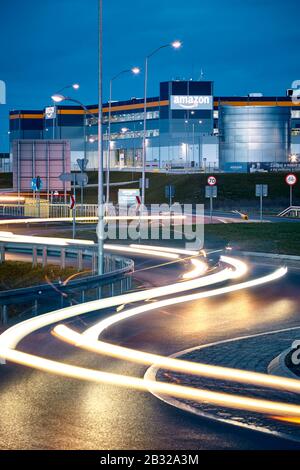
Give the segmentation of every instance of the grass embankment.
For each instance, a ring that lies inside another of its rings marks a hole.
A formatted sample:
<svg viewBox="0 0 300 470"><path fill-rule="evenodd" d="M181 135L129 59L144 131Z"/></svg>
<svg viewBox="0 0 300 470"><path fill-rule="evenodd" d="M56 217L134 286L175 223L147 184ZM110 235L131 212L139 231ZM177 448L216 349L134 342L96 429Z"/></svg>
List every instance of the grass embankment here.
<svg viewBox="0 0 300 470"><path fill-rule="evenodd" d="M218 248L224 248L227 244L236 249L247 251L264 252L295 255L300 256L300 223L291 223L287 222L273 223L252 223L240 222L242 223L222 224L207 224L204 231L205 239L205 248L213 249ZM152 244L169 245L183 247L185 243L184 239L180 240L174 239L174 235L171 231L171 240L152 240L150 239L141 241L145 244ZM96 241L96 233L94 229L87 230L85 229L81 232L80 228L78 228L77 238L88 239ZM71 229L59 233L59 237L71 237ZM55 232L48 231L47 236L55 235ZM125 243L122 241L115 240L119 243ZM176 227L177 232L179 227Z"/></svg>
<svg viewBox="0 0 300 470"><path fill-rule="evenodd" d="M284 222L282 223L251 223L229 224L214 224L205 226L205 247L222 247L227 244L236 249L247 251L263 252L285 254L296 255L300 255L300 224Z"/></svg>
<svg viewBox="0 0 300 470"><path fill-rule="evenodd" d="M255 195L255 184L269 184L269 197L264 199L264 208L275 213L289 205L289 188L285 182L285 174L266 174L217 174L218 186L218 197L214 202L214 207L225 210L230 209L259 211L259 200ZM169 184L174 185L176 190L175 201L182 203L203 203L207 204L205 197L205 187L207 183L207 175L202 174L190 175L173 175L153 173L148 173L147 177L150 181L150 186L147 192L147 204L156 203L168 202L165 197L165 186ZM130 172L116 172L111 172L111 182L130 181L140 180L141 174ZM97 188L87 188L84 190L86 203L97 203ZM294 187L294 204L300 204L300 183ZM118 187L111 187L111 197L113 202L117 202ZM97 183L97 175L94 171L89 174L89 183ZM139 183L130 183L128 187L137 188Z"/></svg>
<svg viewBox="0 0 300 470"><path fill-rule="evenodd" d="M77 272L74 268L70 268L62 269L58 266L54 265L49 265L44 268L40 265L32 267L31 263L23 262L7 261L4 263L0 264L0 291L36 286L47 282L47 279L52 282L63 281Z"/></svg>

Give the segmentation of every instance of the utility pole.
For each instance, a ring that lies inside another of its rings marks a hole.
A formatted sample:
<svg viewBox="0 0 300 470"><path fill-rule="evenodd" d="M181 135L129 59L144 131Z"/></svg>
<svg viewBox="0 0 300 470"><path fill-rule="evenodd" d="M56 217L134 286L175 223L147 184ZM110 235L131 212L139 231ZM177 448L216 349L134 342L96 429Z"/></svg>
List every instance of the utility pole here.
<svg viewBox="0 0 300 470"><path fill-rule="evenodd" d="M98 49L99 59L98 82L98 103L99 101L98 110L98 224L97 228L98 250L98 275L102 275L104 272L104 207L103 200L104 192L103 190L104 186L103 163L103 139L102 116L103 90L102 78L103 76L103 8L103 1L99 0L99 40Z"/></svg>

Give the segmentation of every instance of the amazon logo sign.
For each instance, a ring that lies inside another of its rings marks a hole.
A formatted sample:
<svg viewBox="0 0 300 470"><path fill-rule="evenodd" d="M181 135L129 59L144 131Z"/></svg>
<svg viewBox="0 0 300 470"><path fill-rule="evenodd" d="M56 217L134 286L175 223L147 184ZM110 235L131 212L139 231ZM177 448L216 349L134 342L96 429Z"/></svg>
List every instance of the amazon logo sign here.
<svg viewBox="0 0 300 470"><path fill-rule="evenodd" d="M213 110L213 96L185 96L171 95L171 109L174 110Z"/></svg>

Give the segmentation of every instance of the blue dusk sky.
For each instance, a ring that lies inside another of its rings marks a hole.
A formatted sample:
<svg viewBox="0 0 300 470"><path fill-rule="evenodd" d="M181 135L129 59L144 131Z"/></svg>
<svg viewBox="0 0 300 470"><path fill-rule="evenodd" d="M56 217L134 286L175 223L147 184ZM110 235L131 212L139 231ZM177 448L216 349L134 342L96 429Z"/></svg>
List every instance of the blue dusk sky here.
<svg viewBox="0 0 300 470"><path fill-rule="evenodd" d="M108 98L109 79L120 71L135 65L143 67L144 57L155 48L176 39L182 40L184 46L178 51L165 49L151 59L149 74L149 96L159 95L159 82L174 78L199 79L203 70L204 78L215 81L215 95L244 95L250 92L261 92L267 95L283 95L294 79L300 79L300 30L299 26L300 4L299 0L186 0L104 0L104 99ZM38 109L50 104L50 95L65 85L78 82L82 88L73 95L86 104L97 102L97 10L98 0L0 0L0 32L1 46L0 79L7 83L7 106L0 105L0 151L7 150L7 131L8 111L12 109ZM127 75L115 82L113 98L117 100L143 96L143 77L134 77Z"/></svg>

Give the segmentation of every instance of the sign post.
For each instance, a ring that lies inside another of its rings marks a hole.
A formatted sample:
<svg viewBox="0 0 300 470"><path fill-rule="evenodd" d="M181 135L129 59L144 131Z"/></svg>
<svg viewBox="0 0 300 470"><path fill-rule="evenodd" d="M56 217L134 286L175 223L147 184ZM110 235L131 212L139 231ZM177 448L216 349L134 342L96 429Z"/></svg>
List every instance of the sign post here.
<svg viewBox="0 0 300 470"><path fill-rule="evenodd" d="M260 222L263 222L263 197L267 197L268 195L268 185L261 184L257 184L256 187L256 197L260 197Z"/></svg>
<svg viewBox="0 0 300 470"><path fill-rule="evenodd" d="M77 163L80 169L81 173L81 177L83 177L83 175L86 170L87 166L89 162L89 160L85 158L81 158L83 159L77 159ZM82 213L83 205L83 193L84 183L82 179L81 186L81 211Z"/></svg>
<svg viewBox="0 0 300 470"><path fill-rule="evenodd" d="M297 184L298 180L298 178L295 174L291 173L285 177L285 181L287 185L288 184L290 188L290 207L293 206L293 187Z"/></svg>
<svg viewBox="0 0 300 470"><path fill-rule="evenodd" d="M76 203L75 194L76 193L73 193L74 194L70 196L70 208L72 211L72 216L73 220L72 225L72 231L73 239L75 239L76 235ZM75 188L75 185L74 185L74 189ZM75 192L75 189L74 190L74 191Z"/></svg>
<svg viewBox="0 0 300 470"><path fill-rule="evenodd" d="M73 238L75 238L76 232L76 185L81 185L81 187L86 186L88 183L88 175L85 173L81 172L80 174L76 173L62 173L59 178L61 181L66 182L72 182L73 184L73 195L71 196L70 207L72 209L73 217Z"/></svg>
<svg viewBox="0 0 300 470"><path fill-rule="evenodd" d="M172 204L172 200L175 196L175 186L173 185L168 185L166 186L165 187L165 196L169 201L169 205L171 208Z"/></svg>
<svg viewBox="0 0 300 470"><path fill-rule="evenodd" d="M210 223L212 223L213 219L213 198L217 198L217 181L216 177L212 176L210 176L207 178L207 182L208 186L206 186L206 198L209 198L210 200Z"/></svg>
<svg viewBox="0 0 300 470"><path fill-rule="evenodd" d="M37 207L38 217L40 217L40 191L42 190L43 186L43 182L39 175L37 177L32 179L31 183L31 187L33 191L37 194L37 199L36 197L37 203Z"/></svg>

